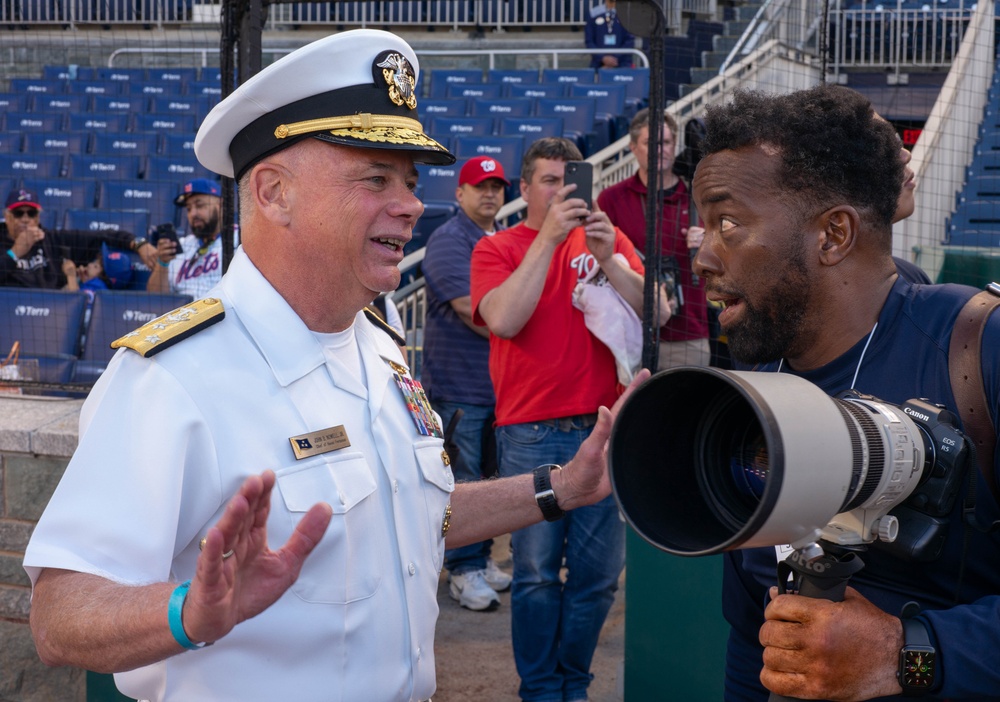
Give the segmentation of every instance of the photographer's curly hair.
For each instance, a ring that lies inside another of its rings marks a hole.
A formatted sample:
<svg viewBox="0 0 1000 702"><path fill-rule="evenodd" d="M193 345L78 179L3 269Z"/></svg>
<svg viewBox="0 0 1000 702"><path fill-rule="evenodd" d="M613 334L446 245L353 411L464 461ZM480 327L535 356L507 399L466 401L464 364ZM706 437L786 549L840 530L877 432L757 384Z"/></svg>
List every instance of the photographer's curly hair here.
<svg viewBox="0 0 1000 702"><path fill-rule="evenodd" d="M904 167L899 157L900 143L893 126L877 117L869 101L857 92L840 86L825 85L784 95L772 95L754 91L737 90L731 103L709 107L706 116L707 135L702 144L704 155L754 145L770 145L779 151L782 161L778 187L790 191L812 210L842 204L852 205L877 233L883 234L887 246L891 236L891 224L901 189Z"/></svg>

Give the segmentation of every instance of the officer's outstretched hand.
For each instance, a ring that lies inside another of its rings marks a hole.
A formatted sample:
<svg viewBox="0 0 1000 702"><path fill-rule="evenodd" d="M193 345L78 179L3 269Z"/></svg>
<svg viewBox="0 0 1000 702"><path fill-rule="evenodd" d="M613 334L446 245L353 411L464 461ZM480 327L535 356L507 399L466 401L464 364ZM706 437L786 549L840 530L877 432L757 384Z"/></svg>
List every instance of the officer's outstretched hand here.
<svg viewBox="0 0 1000 702"><path fill-rule="evenodd" d="M773 692L788 697L852 702L902 693L895 674L898 666L898 654L903 642L902 627L899 619L882 611L853 588L848 587L843 602L836 602L790 594L777 595L777 587L771 589L772 599L765 610L765 621L758 636L764 648L761 682Z"/></svg>
<svg viewBox="0 0 1000 702"><path fill-rule="evenodd" d="M213 642L221 638L242 621L252 618L272 605L298 578L302 565L324 534L332 517L332 508L326 503L316 504L306 513L285 545L276 551L269 548L266 529L271 497L276 478L271 470L259 475L249 477L230 501L222 518L208 531L182 613L184 630L193 643Z"/></svg>
<svg viewBox="0 0 1000 702"><path fill-rule="evenodd" d="M605 407L599 407L597 424L571 461L564 466L562 470L552 471L551 478L560 509L568 510L587 505L594 504L610 494L611 488L607 462L607 448L613 424L622 406L633 391L650 377L649 369L641 369L610 410Z"/></svg>

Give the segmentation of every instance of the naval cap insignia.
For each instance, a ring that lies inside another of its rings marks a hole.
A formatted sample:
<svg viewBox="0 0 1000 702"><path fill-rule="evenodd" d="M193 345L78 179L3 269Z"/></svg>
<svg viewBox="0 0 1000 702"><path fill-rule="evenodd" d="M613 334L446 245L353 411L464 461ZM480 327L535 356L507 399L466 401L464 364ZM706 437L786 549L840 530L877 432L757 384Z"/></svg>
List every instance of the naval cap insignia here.
<svg viewBox="0 0 1000 702"><path fill-rule="evenodd" d="M410 109L415 109L417 102L415 92L415 71L407 58L398 52L394 51L383 51L376 57L373 67L373 73L377 83L380 74L387 85L390 99L398 106L406 105Z"/></svg>

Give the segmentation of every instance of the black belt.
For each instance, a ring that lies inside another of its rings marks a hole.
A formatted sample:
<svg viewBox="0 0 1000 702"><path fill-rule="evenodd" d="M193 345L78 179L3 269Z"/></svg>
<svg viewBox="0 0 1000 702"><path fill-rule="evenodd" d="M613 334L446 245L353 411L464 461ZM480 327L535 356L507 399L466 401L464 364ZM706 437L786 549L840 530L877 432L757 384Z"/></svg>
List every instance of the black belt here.
<svg viewBox="0 0 1000 702"><path fill-rule="evenodd" d="M559 431L565 432L593 427L597 423L598 413L590 413L539 421L538 424L555 428Z"/></svg>

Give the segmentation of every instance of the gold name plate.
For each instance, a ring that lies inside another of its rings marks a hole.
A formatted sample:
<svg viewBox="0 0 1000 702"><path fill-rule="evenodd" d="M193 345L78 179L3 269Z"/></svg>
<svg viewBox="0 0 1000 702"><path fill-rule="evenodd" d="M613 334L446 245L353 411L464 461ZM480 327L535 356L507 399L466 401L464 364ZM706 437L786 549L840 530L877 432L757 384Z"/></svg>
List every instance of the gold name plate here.
<svg viewBox="0 0 1000 702"><path fill-rule="evenodd" d="M344 448L351 445L344 426L342 425L294 437L288 438L297 461L320 454Z"/></svg>

